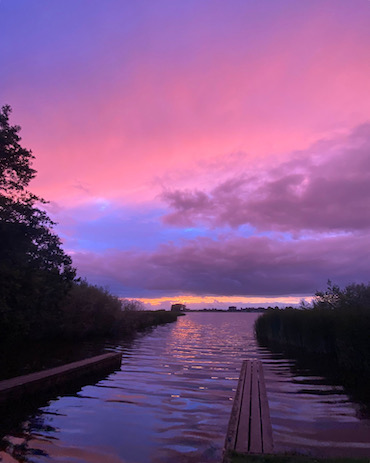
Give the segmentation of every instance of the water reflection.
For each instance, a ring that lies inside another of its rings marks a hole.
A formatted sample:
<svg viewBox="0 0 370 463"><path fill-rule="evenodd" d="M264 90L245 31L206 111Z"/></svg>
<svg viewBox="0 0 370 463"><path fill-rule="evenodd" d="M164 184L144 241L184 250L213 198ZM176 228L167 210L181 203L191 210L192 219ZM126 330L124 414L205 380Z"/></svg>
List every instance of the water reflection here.
<svg viewBox="0 0 370 463"><path fill-rule="evenodd" d="M122 370L93 385L85 386L79 392L52 400L27 419L16 424L2 442L4 461L44 462L48 461L133 463L160 462L219 462L242 359L255 357L263 359L275 441L278 450L302 450L309 453L322 452L370 452L370 425L368 420L359 420L355 405L351 403L341 387L328 384L323 378L302 370L291 370L295 363L258 346L253 336L253 324L258 314L193 313L181 318L174 324L160 327L136 340L132 345L109 345L109 349L123 352Z"/></svg>

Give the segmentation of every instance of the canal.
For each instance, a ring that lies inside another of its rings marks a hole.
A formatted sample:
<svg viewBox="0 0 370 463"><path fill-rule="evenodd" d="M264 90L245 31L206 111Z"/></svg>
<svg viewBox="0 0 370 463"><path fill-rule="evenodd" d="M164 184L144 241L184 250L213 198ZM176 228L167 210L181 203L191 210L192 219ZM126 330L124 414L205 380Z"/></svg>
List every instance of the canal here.
<svg viewBox="0 0 370 463"><path fill-rule="evenodd" d="M361 405L352 402L341 387L296 366L295 362L258 346L253 335L253 325L258 314L236 313L192 313L180 318L176 323L158 327L128 343L106 346L109 350L122 352L122 365L120 370L94 385L86 385L77 392L54 398L9 428L6 435L1 436L0 459L7 463L22 462L41 462L100 463L219 462L242 360L248 358L260 358L263 362L275 444L277 451L297 451L314 455L370 455L370 419L361 413Z"/></svg>

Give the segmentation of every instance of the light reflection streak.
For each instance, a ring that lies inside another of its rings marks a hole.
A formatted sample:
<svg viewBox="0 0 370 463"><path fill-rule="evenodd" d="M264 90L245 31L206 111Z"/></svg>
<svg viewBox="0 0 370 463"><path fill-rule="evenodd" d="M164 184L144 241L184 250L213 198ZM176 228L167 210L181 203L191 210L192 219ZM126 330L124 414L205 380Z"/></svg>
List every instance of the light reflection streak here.
<svg viewBox="0 0 370 463"><path fill-rule="evenodd" d="M355 409L340 387L328 385L324 379L302 371L292 374L293 362L257 346L253 334L253 320L259 315L251 314L223 314L195 313L180 318L176 324L159 327L136 341L130 348L113 347L123 353L122 370L95 385L85 387L73 397L62 397L39 410L39 416L28 424L24 459L26 463L28 452L32 453L32 463L42 463L46 460L37 451L47 452L50 461L59 459L73 463L71 448L79 448L82 461L88 461L95 448L101 461L125 463L158 463L207 461L213 463L220 461L227 426L242 360L246 358L259 358L263 360L275 442L279 450L297 450L297 446L305 446L310 451L334 446L333 431L343 429L354 441L346 443L354 450L370 448L370 436L364 436L370 425L363 425L357 417ZM26 435L23 429L19 436Z"/></svg>

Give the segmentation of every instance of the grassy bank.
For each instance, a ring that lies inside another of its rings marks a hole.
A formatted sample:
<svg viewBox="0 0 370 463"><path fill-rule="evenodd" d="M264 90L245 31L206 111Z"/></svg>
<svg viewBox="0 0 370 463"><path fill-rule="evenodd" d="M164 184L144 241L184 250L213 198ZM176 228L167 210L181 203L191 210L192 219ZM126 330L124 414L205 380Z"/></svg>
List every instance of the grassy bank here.
<svg viewBox="0 0 370 463"><path fill-rule="evenodd" d="M350 382L355 382L360 379L369 383L370 375L370 285L351 285L342 290L335 286L330 286L325 293L317 293L312 307L296 309L290 308L269 310L256 321L255 330L258 341L268 347L278 347L285 350L296 356L310 355L328 360L339 370L343 378Z"/></svg>
<svg viewBox="0 0 370 463"><path fill-rule="evenodd" d="M313 458L304 456L292 455L272 455L262 456L252 455L248 456L235 453L230 456L230 463L368 463L370 459L366 458Z"/></svg>

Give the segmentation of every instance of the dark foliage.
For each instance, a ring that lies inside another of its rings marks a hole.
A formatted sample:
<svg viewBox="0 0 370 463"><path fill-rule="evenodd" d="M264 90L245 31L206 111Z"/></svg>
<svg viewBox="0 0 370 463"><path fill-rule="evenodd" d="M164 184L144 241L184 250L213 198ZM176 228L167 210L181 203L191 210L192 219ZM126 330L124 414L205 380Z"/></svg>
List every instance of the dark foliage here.
<svg viewBox="0 0 370 463"><path fill-rule="evenodd" d="M353 284L348 286L343 290L329 282L327 291L316 293L312 308L303 307L299 309L272 309L257 319L255 326L257 338L262 344L279 346L293 350L300 354L304 353L325 356L330 359L340 370L347 380L355 382L362 378L370 381L370 284Z"/></svg>
<svg viewBox="0 0 370 463"><path fill-rule="evenodd" d="M121 299L122 309L122 310L127 311L132 311L145 310L145 308L144 304L140 301L136 300L124 299L122 301Z"/></svg>
<svg viewBox="0 0 370 463"><path fill-rule="evenodd" d="M59 304L68 292L75 277L75 273L70 257L65 254L61 247L60 239L52 230L54 224L43 210L36 206L45 202L25 189L31 180L37 172L30 166L34 157L30 151L21 147L19 132L21 127L9 125L10 106L4 106L0 113L0 336L27 335L41 335L52 327L50 322L57 317Z"/></svg>
<svg viewBox="0 0 370 463"><path fill-rule="evenodd" d="M36 171L30 166L34 157L31 152L20 145L19 126L9 125L10 106L4 106L0 113L0 339L2 340L71 338L82 339L91 337L120 336L131 334L157 324L176 320L177 316L163 312L144 312L140 301L121 301L102 288L90 285L86 282L76 281L71 258L62 251L60 238L53 232L54 223L40 207L45 201L26 190Z"/></svg>
<svg viewBox="0 0 370 463"><path fill-rule="evenodd" d="M109 294L108 290L91 285L84 281L74 283L72 288L64 300L61 309L62 320L60 326L60 335L76 338L83 338L95 336L106 336L111 335L122 313L121 304L118 298Z"/></svg>
<svg viewBox="0 0 370 463"><path fill-rule="evenodd" d="M9 123L9 117L11 110L10 105L4 105L0 113L0 190L7 191L21 191L28 186L29 182L35 176L36 172L31 166L31 162L34 158L31 151L21 147L20 143L21 139L19 135L20 126L11 126Z"/></svg>

